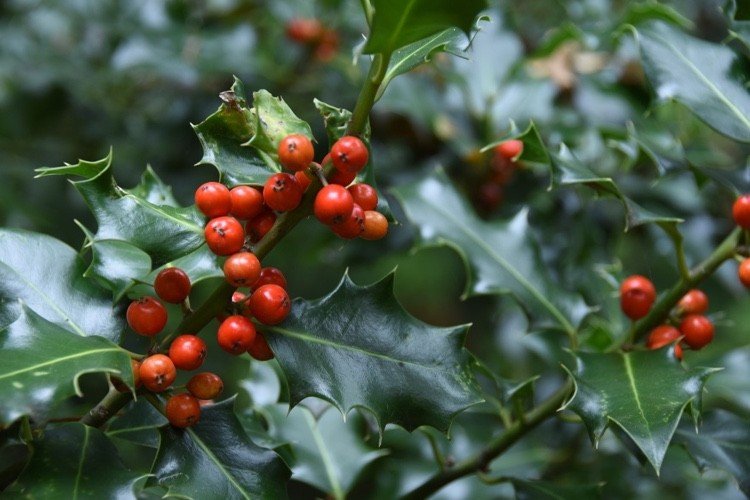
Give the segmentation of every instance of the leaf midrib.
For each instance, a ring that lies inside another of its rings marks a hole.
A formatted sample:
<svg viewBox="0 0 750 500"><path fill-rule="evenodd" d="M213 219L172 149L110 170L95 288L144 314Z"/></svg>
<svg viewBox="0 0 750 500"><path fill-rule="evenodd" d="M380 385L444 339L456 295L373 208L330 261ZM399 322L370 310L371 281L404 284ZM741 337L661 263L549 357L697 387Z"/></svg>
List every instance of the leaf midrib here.
<svg viewBox="0 0 750 500"><path fill-rule="evenodd" d="M88 445L90 428L86 425L83 425L84 434L84 438L82 447L81 454L78 465L78 471L77 473L73 491L73 500L77 500L78 496L78 492L80 480L82 475L83 467L85 460L86 450Z"/></svg>
<svg viewBox="0 0 750 500"><path fill-rule="evenodd" d="M390 81L399 68L404 65L406 61L422 50L444 35L450 29L446 29L438 33L425 42L421 44L412 51L405 55L397 62L389 68L384 79L384 83ZM426 55L430 55L429 51ZM418 41L413 43L420 43ZM448 41L442 43L448 43ZM440 47L438 46L434 48Z"/></svg>
<svg viewBox="0 0 750 500"><path fill-rule="evenodd" d="M227 479L243 497L248 500L252 498L236 480L225 468L221 462L210 449L196 433L193 429L187 429L188 433L194 441L208 456L210 460L214 462L217 467Z"/></svg>
<svg viewBox="0 0 750 500"><path fill-rule="evenodd" d="M326 447L316 423L311 415L303 409L305 421L309 428L316 446L318 448L328 480L331 485L333 497L337 500L343 500L345 497L340 483L335 473L331 457Z"/></svg>
<svg viewBox="0 0 750 500"><path fill-rule="evenodd" d="M171 215L165 211L158 208L158 206L147 201L132 194L128 193L123 198L132 198L136 204L148 210L173 221L177 224L187 228L192 232L197 234L201 234L203 230L198 226L186 220Z"/></svg>
<svg viewBox="0 0 750 500"><path fill-rule="evenodd" d="M392 53L396 48L395 45L395 41L398 37L403 29L405 22L414 6L416 0L409 0L404 10L403 11L403 15L399 21L396 27L393 31L388 43L387 47L387 51Z"/></svg>
<svg viewBox="0 0 750 500"><path fill-rule="evenodd" d="M649 423L642 406L639 393L637 388L631 361L629 354L623 354L624 365L629 384L637 407L646 429L650 443L651 443L653 452L654 438Z"/></svg>
<svg viewBox="0 0 750 500"><path fill-rule="evenodd" d="M0 374L0 379L9 378L25 372L35 370L39 368L64 362L69 360L105 352L122 352L122 349L118 347L112 348L104 348L91 350L81 353L73 354L28 367L8 373ZM104 367L101 371L107 371Z"/></svg>

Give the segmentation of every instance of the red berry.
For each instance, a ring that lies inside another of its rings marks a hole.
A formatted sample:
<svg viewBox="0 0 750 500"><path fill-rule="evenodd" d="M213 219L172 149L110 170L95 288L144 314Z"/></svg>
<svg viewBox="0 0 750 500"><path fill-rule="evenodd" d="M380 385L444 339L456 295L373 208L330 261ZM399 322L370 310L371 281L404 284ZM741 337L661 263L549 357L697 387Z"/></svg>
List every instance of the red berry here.
<svg viewBox="0 0 750 500"><path fill-rule="evenodd" d="M738 268L738 276L740 281L745 287L750 288L750 258L743 260L740 264Z"/></svg>
<svg viewBox="0 0 750 500"><path fill-rule="evenodd" d="M315 47L314 55L316 59L322 62L327 62L333 59L338 50L339 44L338 32L329 29L325 29L322 34L317 46Z"/></svg>
<svg viewBox="0 0 750 500"><path fill-rule="evenodd" d="M249 286L256 282L260 276L261 268L260 262L254 254L250 252L240 252L230 256L224 263L223 269L226 280L232 285L236 287Z"/></svg>
<svg viewBox="0 0 750 500"><path fill-rule="evenodd" d="M210 372L203 372L195 375L188 381L186 388L192 395L201 400L208 400L213 399L219 396L223 390L223 380L217 375Z"/></svg>
<svg viewBox="0 0 750 500"><path fill-rule="evenodd" d="M182 269L175 267L168 267L159 272L154 281L154 288L157 295L166 302L176 304L182 303L189 295L191 290L191 282L189 277Z"/></svg>
<svg viewBox="0 0 750 500"><path fill-rule="evenodd" d="M201 411L199 401L193 396L187 393L183 393L172 396L168 400L165 407L166 417L171 425L180 428L186 428L195 424L199 421Z"/></svg>
<svg viewBox="0 0 750 500"><path fill-rule="evenodd" d="M346 186L350 185L356 178L356 172L351 173L349 172L342 172L338 170L333 169L328 179L329 184L333 184L337 185Z"/></svg>
<svg viewBox="0 0 750 500"><path fill-rule="evenodd" d="M263 195L259 190L249 186L241 185L243 186L237 186L231 189L230 193L232 205L231 211L231 215L239 219L248 220L253 218L262 212L263 208Z"/></svg>
<svg viewBox="0 0 750 500"><path fill-rule="evenodd" d="M252 314L257 320L266 325L274 325L282 322L287 316L291 309L291 301L286 291L282 287L272 284L268 284L260 287L253 292L249 301L249 307Z"/></svg>
<svg viewBox="0 0 750 500"><path fill-rule="evenodd" d="M358 183L348 187L348 190L354 201L356 203L365 211L376 209L378 202L378 195L376 190L368 184L362 183Z"/></svg>
<svg viewBox="0 0 750 500"><path fill-rule="evenodd" d="M662 325L655 328L651 331L647 341L647 347L652 350L661 348L676 341L682 335L678 329L669 325ZM676 344L674 350L675 357L678 359L682 359L682 349L679 344Z"/></svg>
<svg viewBox="0 0 750 500"><path fill-rule="evenodd" d="M312 181L305 170L301 170L294 173L295 177L301 188L303 192L307 190Z"/></svg>
<svg viewBox="0 0 750 500"><path fill-rule="evenodd" d="M209 221L204 232L207 243L212 252L217 255L222 256L230 255L240 251L244 244L245 234L242 226L236 218L226 216L216 218Z"/></svg>
<svg viewBox="0 0 750 500"><path fill-rule="evenodd" d="M267 206L272 209L281 212L290 211L296 208L301 201L304 192L293 174L281 173L272 175L266 182L263 191L263 197Z"/></svg>
<svg viewBox="0 0 750 500"><path fill-rule="evenodd" d="M345 136L341 138L332 146L330 154L335 168L340 171L357 174L368 162L369 154L366 145L358 138L353 136Z"/></svg>
<svg viewBox="0 0 750 500"><path fill-rule="evenodd" d="M348 220L352 213L354 202L352 197L348 190L340 185L332 184L325 186L318 192L314 201L314 213L317 219L324 224L329 225L340 224Z"/></svg>
<svg viewBox="0 0 750 500"><path fill-rule="evenodd" d="M271 229L275 223L276 219L276 214L270 210L266 210L248 222L246 226L247 233L252 243L258 243Z"/></svg>
<svg viewBox="0 0 750 500"><path fill-rule="evenodd" d="M714 327L711 321L706 316L695 314L689 314L683 319L680 325L679 329L682 334L685 343L695 350L700 349L712 341L714 334Z"/></svg>
<svg viewBox="0 0 750 500"><path fill-rule="evenodd" d="M386 236L388 231L388 220L380 213L373 210L368 210L364 212L365 217L364 224L364 231L358 236L365 240L379 240Z"/></svg>
<svg viewBox="0 0 750 500"><path fill-rule="evenodd" d="M509 140L499 144L495 148L495 152L501 156L507 159L515 159L520 156L524 149L524 145L522 141L513 139L515 140Z"/></svg>
<svg viewBox="0 0 750 500"><path fill-rule="evenodd" d="M750 229L750 194L746 194L737 198L733 206L733 217L736 224L745 229Z"/></svg>
<svg viewBox="0 0 750 500"><path fill-rule="evenodd" d="M296 171L301 171L308 167L313 160L314 156L314 148L310 139L304 135L300 134L290 134L285 137L279 142L278 149L278 153L279 161L283 167Z"/></svg>
<svg viewBox="0 0 750 500"><path fill-rule="evenodd" d="M620 301L623 312L631 319L636 320L641 318L647 315L656 297L656 291L651 281L644 277L639 275L634 275L625 279L621 285L620 290Z"/></svg>
<svg viewBox="0 0 750 500"><path fill-rule="evenodd" d="M229 189L221 183L215 182L207 182L198 187L195 193L195 203L200 211L210 218L225 216L229 213L232 208L232 204Z"/></svg>
<svg viewBox="0 0 750 500"><path fill-rule="evenodd" d="M700 290L696 289L692 289L685 294L680 300L677 305L682 314L704 314L708 309L709 304L708 297Z"/></svg>
<svg viewBox="0 0 750 500"><path fill-rule="evenodd" d="M168 316L166 308L157 299L147 296L132 301L127 309L126 318L129 325L135 332L141 335L152 337L158 334L165 326L167 322Z"/></svg>
<svg viewBox="0 0 750 500"><path fill-rule="evenodd" d="M131 359L131 371L133 376L134 384L134 388L137 389L141 387L142 383L140 379L140 362L135 360ZM121 378L112 376L111 381L113 385L117 391L123 393L128 393L132 391L124 382Z"/></svg>
<svg viewBox="0 0 750 500"><path fill-rule="evenodd" d="M480 185L477 194L477 201L481 208L487 211L491 211L497 208L503 200L504 194L503 187L497 183L490 181L486 181Z"/></svg>
<svg viewBox="0 0 750 500"><path fill-rule="evenodd" d="M217 342L222 349L234 355L238 355L246 351L254 340L256 333L254 324L246 317L239 315L233 315L224 320L220 326L217 333Z"/></svg>
<svg viewBox="0 0 750 500"><path fill-rule="evenodd" d="M266 361L272 359L274 355L269 346L263 334L259 333L256 336L254 341L248 349L248 353L255 359L261 361Z"/></svg>
<svg viewBox="0 0 750 500"><path fill-rule="evenodd" d="M149 390L153 392L162 392L168 388L174 381L176 377L176 368L173 362L168 356L161 354L154 354L143 360L139 369L140 378L144 386Z"/></svg>
<svg viewBox="0 0 750 500"><path fill-rule="evenodd" d="M274 267L265 267L261 269L259 278L252 286L253 290L267 284L274 284L286 289L287 287L287 281L282 271Z"/></svg>
<svg viewBox="0 0 750 500"><path fill-rule="evenodd" d="M231 299L232 307L227 307L224 311L217 314L216 319L221 323L227 319L232 313L233 315L237 304L242 301L246 298L245 294L239 291L235 291L232 295ZM243 304L243 309L247 309L247 304Z"/></svg>
<svg viewBox="0 0 750 500"><path fill-rule="evenodd" d="M172 341L168 354L176 368L189 371L194 370L201 366L207 354L207 348L205 342L200 338L194 335L180 335Z"/></svg>
<svg viewBox="0 0 750 500"><path fill-rule="evenodd" d="M353 239L359 236L364 232L365 226L365 212L355 203L351 215L347 221L337 225L331 226L331 228L335 234L344 239Z"/></svg>
<svg viewBox="0 0 750 500"><path fill-rule="evenodd" d="M322 23L316 19L296 18L289 21L286 26L286 33L287 37L296 42L301 43L316 43L322 36L324 29Z"/></svg>

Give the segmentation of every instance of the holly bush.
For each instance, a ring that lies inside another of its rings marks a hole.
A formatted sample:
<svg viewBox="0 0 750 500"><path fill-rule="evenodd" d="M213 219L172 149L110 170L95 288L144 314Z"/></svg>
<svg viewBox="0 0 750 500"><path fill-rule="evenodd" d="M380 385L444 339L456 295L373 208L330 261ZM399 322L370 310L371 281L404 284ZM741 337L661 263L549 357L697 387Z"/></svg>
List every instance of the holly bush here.
<svg viewBox="0 0 750 500"><path fill-rule="evenodd" d="M8 497L41 498L284 498L589 498L739 498L750 495L750 393L747 291L750 275L750 9L733 1L644 2L427 0L164 2L13 2L0 8L6 42L0 50L0 90L5 228L0 229L0 486ZM91 158L43 168L77 146Z"/></svg>

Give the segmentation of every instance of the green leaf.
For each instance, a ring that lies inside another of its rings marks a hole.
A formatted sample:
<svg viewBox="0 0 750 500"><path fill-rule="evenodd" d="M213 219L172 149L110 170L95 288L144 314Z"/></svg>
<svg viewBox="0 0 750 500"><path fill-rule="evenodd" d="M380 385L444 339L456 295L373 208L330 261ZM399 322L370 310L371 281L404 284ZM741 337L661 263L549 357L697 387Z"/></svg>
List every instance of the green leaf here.
<svg viewBox="0 0 750 500"><path fill-rule="evenodd" d="M135 497L135 484L142 476L125 468L121 462L114 444L98 429L78 423L67 423L46 431L43 438L34 442L34 454L29 464L10 491L21 495L25 498L65 498L69 499L90 498L128 498Z"/></svg>
<svg viewBox="0 0 750 500"><path fill-rule="evenodd" d="M155 205L166 205L174 207L180 207L172 192L171 186L167 185L159 178L149 164L146 168L142 175L140 183L134 188L130 190L131 194L141 198Z"/></svg>
<svg viewBox="0 0 750 500"><path fill-rule="evenodd" d="M408 72L420 65L430 61L435 54L445 52L456 55L461 55L465 53L467 48L467 41L466 36L459 28L451 27L410 44L393 52L388 68L376 95L376 101L380 98L391 80L400 75Z"/></svg>
<svg viewBox="0 0 750 500"><path fill-rule="evenodd" d="M538 245L532 237L527 218L525 209L508 222L486 222L477 217L467 203L453 187L451 182L441 170L412 184L398 187L395 192L403 207L408 218L419 228L423 241L429 245L445 245L455 249L466 262L468 280L464 294L496 294L511 293L526 310L537 325L557 328L572 334L580 320L588 313L588 309L580 296L564 289L552 279L540 257Z"/></svg>
<svg viewBox="0 0 750 500"><path fill-rule="evenodd" d="M705 415L698 434L693 428L686 426L677 430L675 440L683 445L694 459L701 470L711 467L721 468L729 472L736 478L743 493L750 496L750 421L746 420L726 411L716 410Z"/></svg>
<svg viewBox="0 0 750 500"><path fill-rule="evenodd" d="M592 441L597 445L603 433L611 422L623 430L641 450L658 473L666 451L685 408L689 405L694 405L694 409L699 409L703 387L708 376L716 370L707 368L685 370L675 358L672 346L661 350L606 354L596 353L581 353L577 355L576 371L573 375L576 386L575 394L567 407L581 416L588 429Z"/></svg>
<svg viewBox="0 0 750 500"><path fill-rule="evenodd" d="M154 264L158 265L193 251L204 242L203 227L206 219L193 207L182 208L165 205L156 205L133 193L118 186L113 177L111 169L112 155L111 150L108 156L96 162L80 161L76 165L67 164L61 167L37 169L38 177L57 175L84 177L82 181L71 181L91 208L98 225L94 240L122 240L146 252L152 259ZM145 188L141 185L133 191L143 193Z"/></svg>
<svg viewBox="0 0 750 500"><path fill-rule="evenodd" d="M234 398L203 408L199 423L183 431L168 425L161 428L161 443L153 469L154 478L149 481L150 485L157 484L168 489L167 494L191 498L223 498L227 499L242 498L246 499L258 497L271 499L286 498L286 482L290 475L289 469L274 452L257 446L248 438L234 412Z"/></svg>
<svg viewBox="0 0 750 500"><path fill-rule="evenodd" d="M577 500L598 499L602 498L601 491L601 485L593 484L589 484L563 485L546 481L514 479L511 480L515 489L517 500Z"/></svg>
<svg viewBox="0 0 750 500"><path fill-rule="evenodd" d="M475 20L481 11L487 7L487 0L467 0L459 3L449 0L373 0L374 14L372 21L371 32L364 47L364 53L372 54L377 53L391 54L396 50L409 44L436 34L452 27L458 28L468 34L474 25Z"/></svg>
<svg viewBox="0 0 750 500"><path fill-rule="evenodd" d="M393 273L380 282L364 287L357 286L345 275L337 288L327 296L313 301L296 299L291 314L283 324L268 328L268 340L286 376L290 394L290 403L293 407L306 397L315 396L330 401L345 415L355 406L364 408L373 414L381 429L388 423L395 423L409 430L427 424L445 431L456 414L481 400L470 365L472 357L463 347L467 326L439 328L422 323L404 311L393 295Z"/></svg>
<svg viewBox="0 0 750 500"><path fill-rule="evenodd" d="M79 335L97 335L118 342L125 324L117 308L113 308L110 297L90 281L83 278L85 264L72 248L49 236L20 230L0 229L0 310L7 303L21 300L43 318Z"/></svg>
<svg viewBox="0 0 750 500"><path fill-rule="evenodd" d="M557 188L563 186L584 185L594 190L598 196L612 197L620 201L624 207L626 224L625 231L642 224L654 223L659 224L673 230L678 223L683 222L680 218L658 215L640 206L631 199L624 195L612 178L598 175L578 160L566 146L562 144L559 154L551 154L551 180L550 189Z"/></svg>
<svg viewBox="0 0 750 500"><path fill-rule="evenodd" d="M85 337L77 335L46 320L24 305L14 302L1 302L0 307L1 326L0 333L0 398L4 402L0 407L0 422L9 423L24 415L31 415L37 419L45 419L48 407L73 395L81 395L77 378L84 373L105 372L116 374L132 387L133 382L129 355L123 349L100 337Z"/></svg>
<svg viewBox="0 0 750 500"><path fill-rule="evenodd" d="M94 279L102 286L112 291L113 295L113 302L118 302L133 285L135 279L144 277L151 271L151 260L148 254L136 247L124 241L118 240L99 240L93 239L89 244L93 251L93 256L90 266L83 275Z"/></svg>
<svg viewBox="0 0 750 500"><path fill-rule="evenodd" d="M110 421L106 433L108 437L120 439L155 449L159 447L159 427L167 423L166 417L160 413L144 398L139 398L137 401L131 402L123 413Z"/></svg>
<svg viewBox="0 0 750 500"><path fill-rule="evenodd" d="M197 165L212 165L217 169L223 182L231 186L243 184L262 185L275 171L254 148L243 146L254 134L254 118L252 110L248 108L242 84L236 77L231 90L222 93L221 97L224 102L217 111L193 128L203 149L203 155Z"/></svg>
<svg viewBox="0 0 750 500"><path fill-rule="evenodd" d="M367 465L388 452L367 447L350 422L343 422L341 417L337 412L328 410L316 420L311 411L303 406L298 406L289 412L284 404L267 408L275 424L272 429L272 435L277 439L291 444L293 459L291 463L292 471L292 478L312 485L335 499L344 499L355 484L358 476Z"/></svg>
<svg viewBox="0 0 750 500"><path fill-rule="evenodd" d="M306 122L298 118L281 97L275 97L269 92L264 89L253 93L253 108L250 110L253 118L251 125L254 134L246 144L255 147L260 153L270 156L274 161L278 161L278 144L286 136L292 134L301 134L313 139L312 131Z"/></svg>
<svg viewBox="0 0 750 500"><path fill-rule="evenodd" d="M345 135L352 115L351 111L333 106L317 99L314 99L314 104L323 119L330 147L340 138ZM363 136L365 141L369 144L370 129L369 123Z"/></svg>
<svg viewBox="0 0 750 500"><path fill-rule="evenodd" d="M739 69L743 64L739 56L727 46L699 40L665 23L653 22L638 27L635 32L640 45L644 68L660 100L674 99L685 105L702 120L721 133L742 142L750 142L750 93L747 89L747 77Z"/></svg>

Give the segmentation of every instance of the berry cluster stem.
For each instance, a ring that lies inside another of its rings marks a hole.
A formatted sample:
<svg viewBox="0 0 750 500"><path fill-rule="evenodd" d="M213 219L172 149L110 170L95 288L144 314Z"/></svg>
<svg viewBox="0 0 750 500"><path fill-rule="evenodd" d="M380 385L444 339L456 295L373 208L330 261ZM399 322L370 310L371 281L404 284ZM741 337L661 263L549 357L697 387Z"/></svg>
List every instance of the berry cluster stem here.
<svg viewBox="0 0 750 500"><path fill-rule="evenodd" d="M546 400L526 413L522 419L518 419L501 434L495 438L483 449L475 455L457 464L451 468L447 468L437 473L424 483L401 498L405 500L413 500L427 498L454 480L486 469L492 461L557 411L570 395L573 389L573 381L569 378L565 384Z"/></svg>
<svg viewBox="0 0 750 500"><path fill-rule="evenodd" d="M719 244L712 254L685 275L669 290L663 295L645 317L633 324L627 336L623 339L623 343L627 341L635 342L647 335L651 330L664 322L672 309L685 294L714 272L720 265L734 256L742 233L741 228L735 228L726 239ZM613 345L613 350L620 348L621 344Z"/></svg>
<svg viewBox="0 0 750 500"><path fill-rule="evenodd" d="M373 106L388 69L391 54L378 54L373 57L372 63L366 80L362 88L353 112L351 120L347 129L347 135L359 136L364 132L369 120L369 113Z"/></svg>
<svg viewBox="0 0 750 500"><path fill-rule="evenodd" d="M94 427L100 427L105 423L129 402L132 397L132 393L122 393L111 387L108 393L99 403L80 419L80 422L86 425Z"/></svg>

